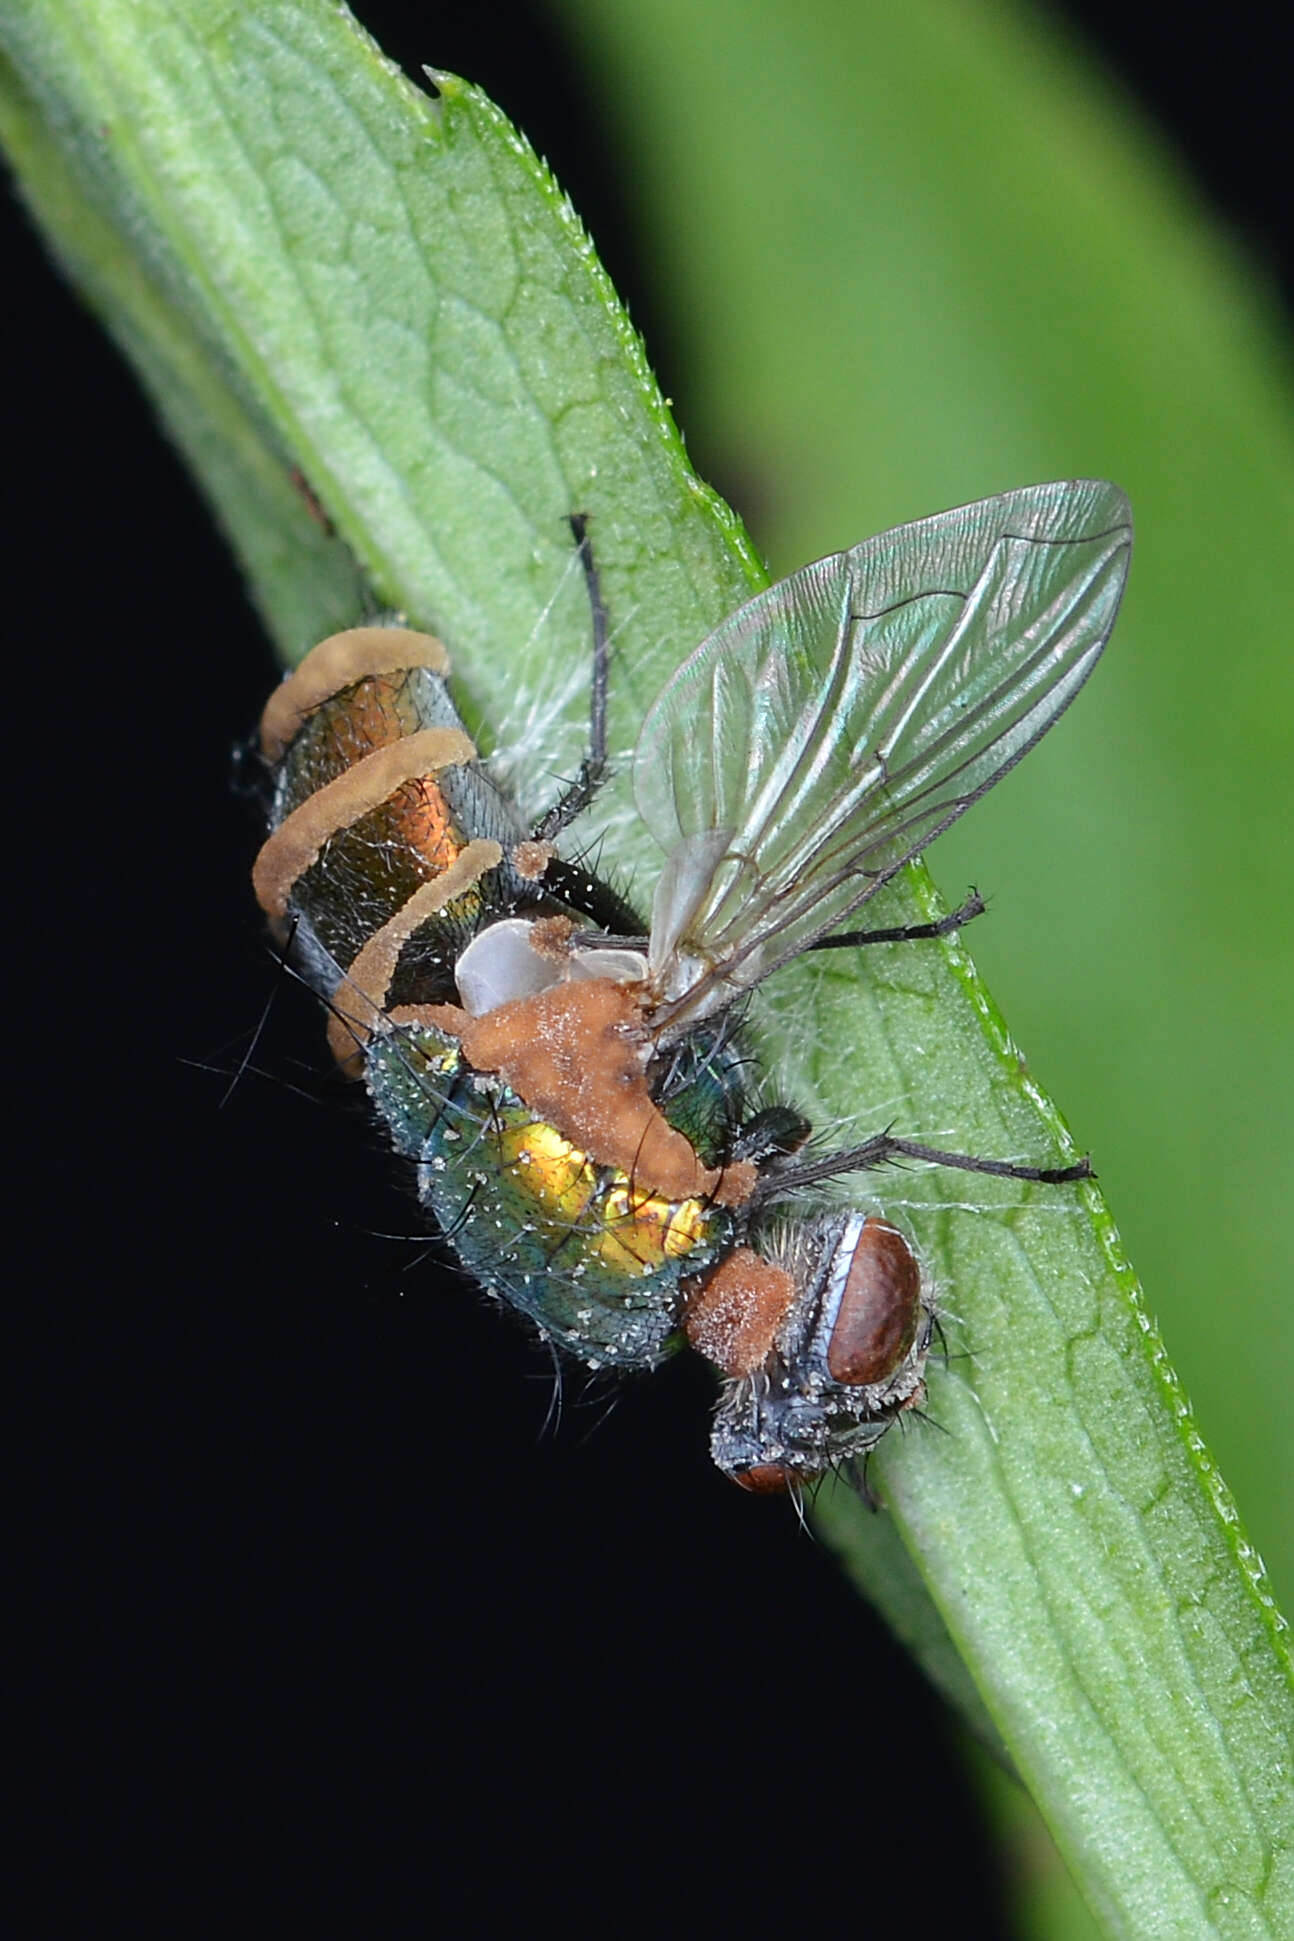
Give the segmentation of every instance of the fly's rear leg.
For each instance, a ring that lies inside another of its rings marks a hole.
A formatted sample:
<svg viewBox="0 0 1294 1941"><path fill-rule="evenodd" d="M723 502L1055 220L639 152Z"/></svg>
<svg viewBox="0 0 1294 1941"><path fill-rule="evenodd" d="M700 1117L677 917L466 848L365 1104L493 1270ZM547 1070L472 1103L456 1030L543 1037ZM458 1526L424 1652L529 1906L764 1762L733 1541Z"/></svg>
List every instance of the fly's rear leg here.
<svg viewBox="0 0 1294 1941"><path fill-rule="evenodd" d="M592 803L607 774L607 702L609 671L608 616L588 531L588 514L570 516L570 526L584 575L591 611L593 644L589 746L576 778L534 827L532 840L548 844ZM589 917L602 930L611 935L637 937L643 934L643 923L637 912L582 860L570 862L553 853L544 872L545 886L573 909Z"/></svg>
<svg viewBox="0 0 1294 1941"><path fill-rule="evenodd" d="M578 775L536 825L532 837L538 841L549 841L566 828L591 804L607 774L607 705L609 658L607 611L588 533L588 514L572 514L569 521L583 572L592 615L593 649L589 745Z"/></svg>
<svg viewBox="0 0 1294 1941"><path fill-rule="evenodd" d="M957 910L934 922L884 929L850 931L818 938L806 948L812 950L853 947L875 944L935 939L951 934L985 912L987 906L977 889L973 889Z"/></svg>

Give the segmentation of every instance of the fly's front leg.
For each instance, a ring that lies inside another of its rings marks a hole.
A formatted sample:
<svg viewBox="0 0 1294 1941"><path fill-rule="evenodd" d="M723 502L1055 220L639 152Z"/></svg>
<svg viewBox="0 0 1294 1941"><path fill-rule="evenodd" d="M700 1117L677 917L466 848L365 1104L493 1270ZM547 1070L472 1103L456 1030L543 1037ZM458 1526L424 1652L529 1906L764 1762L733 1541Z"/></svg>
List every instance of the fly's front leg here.
<svg viewBox="0 0 1294 1941"><path fill-rule="evenodd" d="M804 1160L796 1159L770 1165L760 1178L753 1203L764 1204L818 1183L855 1171L871 1170L904 1158L975 1173L1042 1184L1067 1184L1095 1177L1089 1157L1066 1166L1037 1166L956 1153L901 1138L885 1131L854 1147Z"/></svg>

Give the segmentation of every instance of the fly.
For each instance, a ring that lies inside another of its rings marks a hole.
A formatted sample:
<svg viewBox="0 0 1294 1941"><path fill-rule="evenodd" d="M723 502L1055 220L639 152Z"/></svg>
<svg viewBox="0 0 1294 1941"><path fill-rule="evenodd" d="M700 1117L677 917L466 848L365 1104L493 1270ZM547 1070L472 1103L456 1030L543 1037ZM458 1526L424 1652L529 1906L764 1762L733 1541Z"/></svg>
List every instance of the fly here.
<svg viewBox="0 0 1294 1941"><path fill-rule="evenodd" d="M1129 506L1113 485L1083 480L1022 489L900 528L807 566L732 613L676 670L646 714L631 766L637 811L663 855L649 925L556 845L606 773L607 621L582 519L572 522L593 600L594 667L590 749L576 782L533 829L483 769L449 695L445 649L429 637L393 627L361 628L321 644L270 698L261 745L276 774L272 830L255 867L256 893L308 979L330 1003L333 1051L364 1079L397 1147L416 1163L419 1195L477 1278L591 1367L651 1367L685 1339L725 1376L711 1447L721 1470L751 1489L782 1488L856 1458L920 1397L934 1318L917 1257L896 1226L858 1211L803 1211L814 1185L901 1156L1054 1184L1086 1176L1087 1166L1029 1167L947 1153L884 1133L851 1148L804 1156L810 1125L793 1107L762 1101L739 1042L742 999L803 951L940 935L978 910L977 899L942 922L893 931L850 927L880 888L996 782L1056 720L1091 671L1115 620L1132 545Z"/></svg>

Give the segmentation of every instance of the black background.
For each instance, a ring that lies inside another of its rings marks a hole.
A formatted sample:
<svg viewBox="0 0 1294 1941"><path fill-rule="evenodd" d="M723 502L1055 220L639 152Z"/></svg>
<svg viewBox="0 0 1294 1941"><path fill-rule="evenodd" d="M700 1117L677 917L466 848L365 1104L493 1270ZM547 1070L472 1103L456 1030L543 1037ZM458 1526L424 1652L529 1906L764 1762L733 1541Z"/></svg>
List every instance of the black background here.
<svg viewBox="0 0 1294 1941"><path fill-rule="evenodd" d="M10 752L20 777L8 842L17 982L9 1102L24 1195L11 1233L20 1370L31 1408L17 1483L34 1521L39 1647L34 1689L46 1721L32 1779L51 1784L68 1832L48 1904L91 1883L103 1905L173 1906L186 1933L228 1896L261 1928L295 1928L320 1901L358 1906L366 1931L423 1922L814 1929L879 1920L925 1934L954 1918L976 1935L1008 1932L999 1863L937 1701L787 1510L734 1492L708 1466L705 1371L683 1363L613 1394L570 1389L559 1428L546 1428L552 1372L529 1341L420 1244L404 1178L354 1101L326 1075L319 1016L300 993L276 988L245 878L257 832L229 788L230 751L254 721L273 673L269 652L206 515L111 349L50 273L20 216L5 206L10 328L7 447ZM481 81L554 165L646 337L667 394L688 397L619 186L629 165L551 23L530 7L366 4L364 21L413 74L424 58ZM1259 9L1231 9L1224 41L1166 43L1160 18L1090 5L1084 19L1290 291L1274 78ZM227 1080L274 991L253 1068L225 1099Z"/></svg>

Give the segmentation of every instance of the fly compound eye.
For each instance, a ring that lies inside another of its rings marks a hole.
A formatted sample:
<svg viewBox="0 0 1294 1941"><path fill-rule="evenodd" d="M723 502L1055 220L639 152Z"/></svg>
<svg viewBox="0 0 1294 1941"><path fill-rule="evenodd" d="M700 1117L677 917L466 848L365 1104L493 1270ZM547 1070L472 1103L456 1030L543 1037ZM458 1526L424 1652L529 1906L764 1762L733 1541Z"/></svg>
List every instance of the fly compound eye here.
<svg viewBox="0 0 1294 1941"><path fill-rule="evenodd" d="M787 1466L775 1463L753 1464L745 1469L730 1472L730 1479L748 1493L764 1495L786 1494L790 1490L795 1479L795 1471Z"/></svg>
<svg viewBox="0 0 1294 1941"><path fill-rule="evenodd" d="M867 1218L846 1257L841 1258L854 1230L852 1224L843 1235L830 1269L833 1284L841 1277L838 1304L827 1348L827 1369L833 1380L845 1385L876 1385L888 1381L905 1363L916 1339L922 1316L920 1267L910 1246L898 1230L876 1217Z"/></svg>

